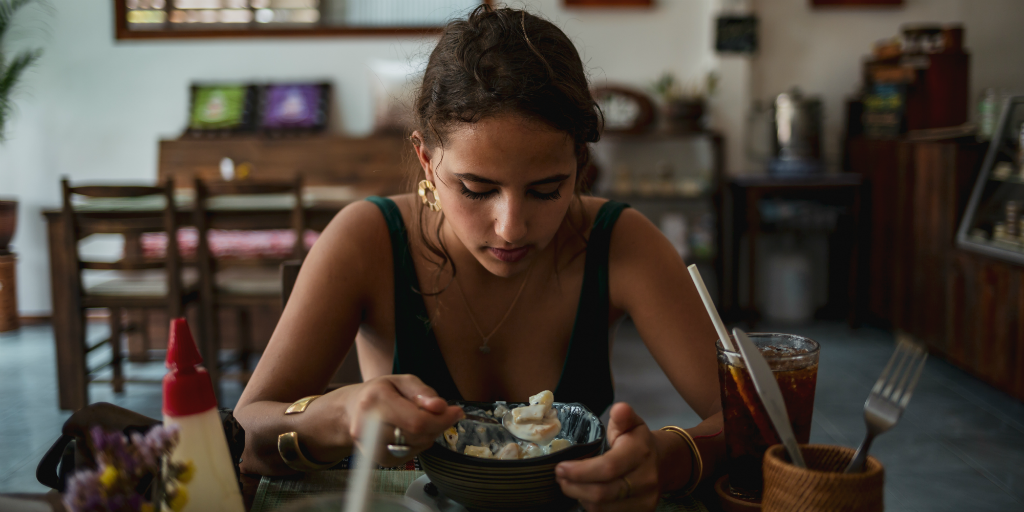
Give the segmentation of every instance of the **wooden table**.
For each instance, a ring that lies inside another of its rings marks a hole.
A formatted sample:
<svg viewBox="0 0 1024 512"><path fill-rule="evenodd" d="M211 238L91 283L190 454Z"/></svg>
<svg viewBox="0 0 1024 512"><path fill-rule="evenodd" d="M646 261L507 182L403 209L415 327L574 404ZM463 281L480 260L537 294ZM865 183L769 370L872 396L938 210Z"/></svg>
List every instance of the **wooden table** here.
<svg viewBox="0 0 1024 512"><path fill-rule="evenodd" d="M293 501L322 494L333 494L345 491L350 470L331 470L297 475L290 477L261 477L253 475L243 475L241 479L246 510L253 512L273 512ZM663 498L659 502L656 512L721 512L717 497L707 489L702 489L698 494L684 497ZM374 493L404 496L407 488L413 481L424 473L418 470L376 470L373 479Z"/></svg>
<svg viewBox="0 0 1024 512"><path fill-rule="evenodd" d="M768 228L761 217L758 205L764 199L800 200L817 202L846 209L836 230L829 233L830 253L840 257L830 257L829 271L830 287L835 285L841 292L829 295L846 296L830 305L834 311L845 309L847 321L852 325L857 323L857 294L859 286L858 277L864 234L861 221L862 176L850 173L783 178L768 176L740 176L732 178L729 187L727 211L732 218L727 227L730 235L724 238L729 247L722 252L729 261L725 266L725 278L722 288L726 293L725 302L733 318L740 317L754 323L759 317L757 310L757 267L758 236ZM743 234L747 235L747 279L748 307L739 307L740 243Z"/></svg>
<svg viewBox="0 0 1024 512"><path fill-rule="evenodd" d="M46 220L50 262L54 334L56 347L59 405L64 410L77 410L88 404L87 383L84 387L81 382L87 382L86 353L81 341L84 337L85 327L84 322L71 320L80 317L71 311L72 302L63 283L75 278L72 272L75 255L63 253L61 240L65 227L58 209L47 209L42 212ZM223 220L217 227L246 230L289 228L291 211L294 199L283 195L279 201L241 196L210 199L210 209L219 211ZM125 221L125 258L141 258L139 241L140 233L131 231L130 221L143 213L151 215L153 211L162 210L164 205L160 198L145 197L128 199L95 199L76 205L76 210L94 218ZM384 191L342 186L325 186L321 187L306 187L304 194L307 228L322 230L340 209L352 202ZM179 226L193 225L193 195L184 190L176 194Z"/></svg>

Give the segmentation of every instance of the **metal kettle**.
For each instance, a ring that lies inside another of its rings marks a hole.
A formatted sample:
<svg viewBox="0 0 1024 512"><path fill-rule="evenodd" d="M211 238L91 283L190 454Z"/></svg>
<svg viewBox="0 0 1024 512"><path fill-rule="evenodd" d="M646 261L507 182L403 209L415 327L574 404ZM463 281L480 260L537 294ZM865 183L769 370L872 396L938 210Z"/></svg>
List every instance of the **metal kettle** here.
<svg viewBox="0 0 1024 512"><path fill-rule="evenodd" d="M820 173L824 169L821 162L822 118L822 101L816 97L805 97L798 88L794 87L789 92L778 95L768 108L755 104L748 121L748 155L767 167L769 174L787 176Z"/></svg>

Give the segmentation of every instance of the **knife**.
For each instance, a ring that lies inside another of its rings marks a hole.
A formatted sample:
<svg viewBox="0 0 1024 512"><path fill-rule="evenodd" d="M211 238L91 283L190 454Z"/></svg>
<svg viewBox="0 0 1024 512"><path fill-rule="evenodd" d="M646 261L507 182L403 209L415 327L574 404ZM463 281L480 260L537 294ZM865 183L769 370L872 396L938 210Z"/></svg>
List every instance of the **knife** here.
<svg viewBox="0 0 1024 512"><path fill-rule="evenodd" d="M789 418L781 391L770 367L758 348L742 330L734 327L733 332L743 359L766 411L789 455L794 464L798 467L806 469L806 464L801 453L794 433Z"/></svg>

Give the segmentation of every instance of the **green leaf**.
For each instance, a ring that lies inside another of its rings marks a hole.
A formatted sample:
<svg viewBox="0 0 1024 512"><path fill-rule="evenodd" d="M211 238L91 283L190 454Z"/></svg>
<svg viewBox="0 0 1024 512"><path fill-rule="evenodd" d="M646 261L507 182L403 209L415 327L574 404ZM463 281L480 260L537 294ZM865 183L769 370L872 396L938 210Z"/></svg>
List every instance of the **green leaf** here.
<svg viewBox="0 0 1024 512"><path fill-rule="evenodd" d="M25 51L17 56L5 67L0 61L0 141L5 139L5 133L6 123L13 109L13 103L10 98L12 92L22 73L38 59L42 54L41 50Z"/></svg>
<svg viewBox="0 0 1024 512"><path fill-rule="evenodd" d="M19 9L31 3L36 0L0 0L0 40L2 40L11 24L13 18Z"/></svg>
<svg viewBox="0 0 1024 512"><path fill-rule="evenodd" d="M5 139L6 124L13 110L13 103L11 95L23 72L41 56L41 50L33 50L20 53L8 62L7 56L3 50L3 41L13 23L13 19L19 10L37 0L0 0L0 143Z"/></svg>

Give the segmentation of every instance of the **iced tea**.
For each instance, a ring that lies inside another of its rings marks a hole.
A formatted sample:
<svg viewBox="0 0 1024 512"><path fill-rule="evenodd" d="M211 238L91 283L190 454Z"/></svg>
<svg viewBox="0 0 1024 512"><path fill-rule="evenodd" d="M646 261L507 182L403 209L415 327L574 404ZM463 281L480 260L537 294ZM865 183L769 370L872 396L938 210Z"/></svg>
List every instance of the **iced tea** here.
<svg viewBox="0 0 1024 512"><path fill-rule="evenodd" d="M718 365L725 429L729 483L728 492L738 498L759 502L763 486L762 461L764 454L769 447L781 442L760 399L755 386L738 353L725 351L720 340L718 345ZM755 333L748 335L767 360L780 387L797 441L805 445L809 440L818 365L819 345L812 340L794 335Z"/></svg>

